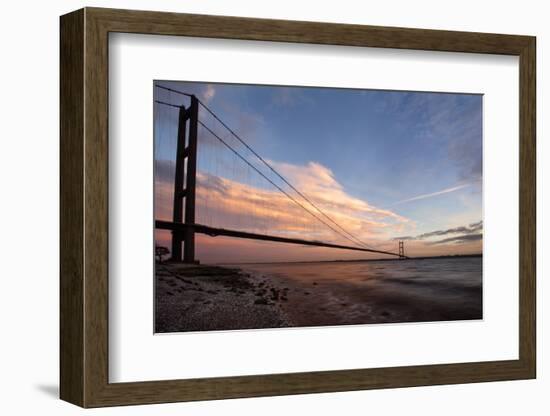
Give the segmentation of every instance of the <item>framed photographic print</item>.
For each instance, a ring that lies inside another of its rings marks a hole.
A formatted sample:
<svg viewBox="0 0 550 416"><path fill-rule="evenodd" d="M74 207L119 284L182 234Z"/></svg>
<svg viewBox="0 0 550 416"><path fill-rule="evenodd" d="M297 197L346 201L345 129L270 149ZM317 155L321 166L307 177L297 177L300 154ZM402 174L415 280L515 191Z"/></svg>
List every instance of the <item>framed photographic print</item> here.
<svg viewBox="0 0 550 416"><path fill-rule="evenodd" d="M536 377L535 290L535 37L88 8L61 16L61 398L84 407L91 407L522 379Z"/></svg>

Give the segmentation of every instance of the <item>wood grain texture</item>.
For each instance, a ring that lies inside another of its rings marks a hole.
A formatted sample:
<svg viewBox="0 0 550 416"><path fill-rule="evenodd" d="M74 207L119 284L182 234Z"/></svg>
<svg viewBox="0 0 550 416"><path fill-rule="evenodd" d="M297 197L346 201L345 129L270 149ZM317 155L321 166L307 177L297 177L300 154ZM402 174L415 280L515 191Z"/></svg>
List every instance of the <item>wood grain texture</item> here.
<svg viewBox="0 0 550 416"><path fill-rule="evenodd" d="M85 42L86 48L84 54L86 65L84 69L85 89L85 109L84 150L85 166L84 181L85 185L84 208L85 212L84 229L85 257L84 256L85 318L84 326L86 335L85 352L86 371L85 376L85 407L96 401L108 379L108 163L108 32L101 28L101 22L85 9Z"/></svg>
<svg viewBox="0 0 550 416"><path fill-rule="evenodd" d="M78 11L61 19L60 26L61 33L60 40L60 169L60 398L79 405L84 405L83 379L85 372L83 356L84 344L84 325L83 305L84 301L83 280L83 256L84 252L83 241L84 232L83 223L83 197L84 193L83 180L84 163L83 152L84 124L83 103L84 82L83 75L84 61L83 57L84 47L84 11Z"/></svg>
<svg viewBox="0 0 550 416"><path fill-rule="evenodd" d="M518 55L528 43L530 38L525 36L417 29L296 21L219 16L184 14L175 13L87 8L86 11L96 20L100 21L104 29L113 32L137 33L230 39L271 41L370 47L429 50L497 54L507 54Z"/></svg>
<svg viewBox="0 0 550 416"><path fill-rule="evenodd" d="M519 211L520 217L519 226L520 240L519 277L520 281L519 294L520 315L519 319L520 359L529 370L532 377L536 378L536 41L534 37L523 50L520 55L520 101L519 105L520 123L520 141L519 145L520 159L520 179L519 184L520 204Z"/></svg>
<svg viewBox="0 0 550 416"><path fill-rule="evenodd" d="M107 9L87 8L62 17L61 22L61 398L81 406L89 407L311 393L534 378L536 373L535 290L535 38L526 36L457 32L212 16ZM108 378L108 32L117 32L287 42L514 55L520 56L520 252L519 289L520 297L519 360L351 370L127 383L109 383Z"/></svg>

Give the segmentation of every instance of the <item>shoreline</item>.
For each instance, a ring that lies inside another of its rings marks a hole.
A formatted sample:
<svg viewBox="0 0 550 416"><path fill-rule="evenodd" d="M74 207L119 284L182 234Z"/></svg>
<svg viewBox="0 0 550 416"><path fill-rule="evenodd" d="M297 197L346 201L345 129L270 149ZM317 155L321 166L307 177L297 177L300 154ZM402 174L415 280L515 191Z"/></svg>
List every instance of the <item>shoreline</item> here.
<svg viewBox="0 0 550 416"><path fill-rule="evenodd" d="M178 263L156 264L155 293L155 332L158 333L329 326L365 324L449 321L482 319L482 286L477 281L475 267L471 272L474 280L453 280L453 270L449 270L449 278L441 279L429 268L408 270L404 262L405 269L387 269L388 266L376 265L357 269L353 262L342 269L343 262L320 264L322 270L302 263L289 270L284 263L282 269L275 267L248 266L193 265Z"/></svg>

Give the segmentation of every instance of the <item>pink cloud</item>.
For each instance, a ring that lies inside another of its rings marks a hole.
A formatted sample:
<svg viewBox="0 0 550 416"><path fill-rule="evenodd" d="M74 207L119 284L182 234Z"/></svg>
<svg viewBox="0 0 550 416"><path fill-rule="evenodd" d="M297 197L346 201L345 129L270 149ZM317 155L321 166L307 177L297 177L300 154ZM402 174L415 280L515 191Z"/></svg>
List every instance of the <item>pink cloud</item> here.
<svg viewBox="0 0 550 416"><path fill-rule="evenodd" d="M234 229L258 233L300 238L351 245L350 242L317 219L321 219L335 229L339 229L285 184L279 184L285 191L311 212L309 213L272 186L268 187L244 183L198 171L197 176L196 222L220 228ZM312 202L334 221L355 236L370 245L377 246L395 234L414 227L414 222L389 210L378 208L361 199L348 195L329 169L318 163L311 162L304 166L269 162ZM319 249L276 243L269 246L270 257L284 260L284 256L303 256L310 259L358 258L365 257L367 253L335 253L333 249ZM220 258L228 250L239 253L239 257L245 257L245 248L258 256L258 242L234 239L205 237L201 244L209 247L207 258ZM172 220L172 183L158 174L155 184L155 219ZM156 233L165 245L169 246L169 233Z"/></svg>
<svg viewBox="0 0 550 416"><path fill-rule="evenodd" d="M410 220L387 209L378 208L361 199L350 196L344 190L341 184L337 182L331 170L316 162L310 162L305 166L300 166L283 163L278 163L270 162L275 168L283 173L283 176L290 178L292 183L316 203L322 204L325 209L331 210L332 214L336 216L344 216L353 217L368 223L370 218L372 225L381 225L380 221L387 221L391 220L395 223L411 223Z"/></svg>

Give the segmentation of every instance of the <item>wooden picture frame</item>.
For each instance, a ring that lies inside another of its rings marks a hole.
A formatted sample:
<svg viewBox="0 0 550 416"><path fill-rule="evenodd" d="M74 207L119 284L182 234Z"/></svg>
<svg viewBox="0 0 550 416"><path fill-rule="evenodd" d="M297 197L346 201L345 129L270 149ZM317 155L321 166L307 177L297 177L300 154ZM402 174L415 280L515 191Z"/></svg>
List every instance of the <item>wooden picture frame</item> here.
<svg viewBox="0 0 550 416"><path fill-rule="evenodd" d="M61 17L61 62L61 152L60 341L60 395L62 399L83 407L93 407L342 391L536 378L535 283L536 224L535 115L535 37L523 36L321 23L91 8L84 8ZM122 383L109 383L108 372L108 41L110 32L305 43L509 55L519 56L520 182L519 353L519 359L514 360L297 373Z"/></svg>

